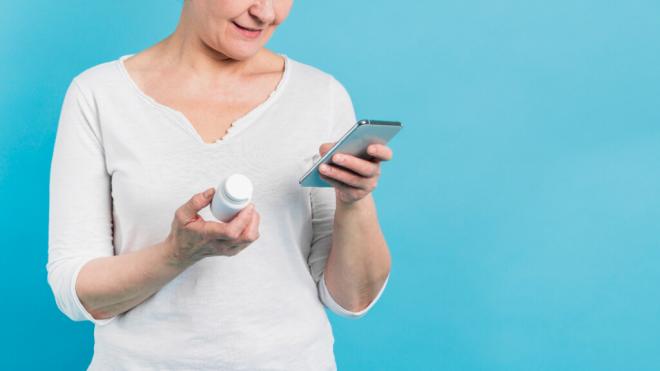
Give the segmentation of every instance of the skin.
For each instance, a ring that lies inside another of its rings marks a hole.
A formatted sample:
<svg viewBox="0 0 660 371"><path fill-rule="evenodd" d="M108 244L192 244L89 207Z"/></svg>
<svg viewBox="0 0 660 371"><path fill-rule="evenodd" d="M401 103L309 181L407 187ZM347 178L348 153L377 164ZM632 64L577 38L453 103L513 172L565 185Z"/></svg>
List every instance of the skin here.
<svg viewBox="0 0 660 371"><path fill-rule="evenodd" d="M125 61L128 72L142 90L159 102L179 110L189 119L203 141L211 143L222 137L233 121L255 107L273 91L282 75L283 63L282 58L263 47L275 30L288 16L293 0L186 0L175 32L160 42ZM76 282L76 290L82 304L97 319L109 318L127 311L143 302L187 268L208 256L235 256L259 238L259 214L252 203L227 223L204 220L197 212L210 205L215 189L210 188L194 195L175 211L168 236L162 242L125 254L93 259L83 266ZM380 175L380 162L392 159L392 151L386 145L371 145L372 161L367 161L348 155L333 156L334 164L326 178L335 188L337 204L334 222L333 240L325 271L326 284L333 297L342 307L355 311L363 309L375 298L390 271L390 254L380 228L372 194ZM257 39L247 39L238 32L234 22L245 27L263 30ZM318 151L323 155L334 143L322 143Z"/></svg>

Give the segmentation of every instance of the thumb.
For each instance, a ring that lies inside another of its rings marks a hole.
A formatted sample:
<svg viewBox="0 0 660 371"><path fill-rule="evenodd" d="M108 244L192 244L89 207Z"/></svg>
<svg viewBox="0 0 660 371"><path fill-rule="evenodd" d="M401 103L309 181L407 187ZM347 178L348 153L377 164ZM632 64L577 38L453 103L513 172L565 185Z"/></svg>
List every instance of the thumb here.
<svg viewBox="0 0 660 371"><path fill-rule="evenodd" d="M215 192L215 188L211 187L203 192L198 193L191 197L181 208L181 216L187 221L191 221L197 218L197 212L207 206L211 201Z"/></svg>
<svg viewBox="0 0 660 371"><path fill-rule="evenodd" d="M326 143L322 143L320 147L319 148L319 152L322 157L335 143L333 142L328 142Z"/></svg>

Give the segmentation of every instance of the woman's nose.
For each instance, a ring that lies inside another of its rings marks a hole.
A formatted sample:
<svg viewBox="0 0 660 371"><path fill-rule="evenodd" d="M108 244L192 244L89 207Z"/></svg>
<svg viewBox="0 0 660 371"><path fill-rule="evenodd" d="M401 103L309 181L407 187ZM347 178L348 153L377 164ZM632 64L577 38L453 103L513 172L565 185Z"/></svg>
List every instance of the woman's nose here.
<svg viewBox="0 0 660 371"><path fill-rule="evenodd" d="M253 5L249 9L249 13L260 20L262 23L267 25L273 23L275 18L275 14L272 0L256 0Z"/></svg>

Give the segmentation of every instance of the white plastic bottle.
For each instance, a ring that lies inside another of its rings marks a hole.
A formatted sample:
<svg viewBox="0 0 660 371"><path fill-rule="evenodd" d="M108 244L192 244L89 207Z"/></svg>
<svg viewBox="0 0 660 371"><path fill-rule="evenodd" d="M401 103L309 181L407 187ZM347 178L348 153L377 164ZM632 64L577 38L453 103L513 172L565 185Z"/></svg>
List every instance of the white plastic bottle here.
<svg viewBox="0 0 660 371"><path fill-rule="evenodd" d="M228 222L239 212L250 203L253 190L252 182L244 175L236 173L226 178L217 188L210 206L212 214L219 220L223 222Z"/></svg>

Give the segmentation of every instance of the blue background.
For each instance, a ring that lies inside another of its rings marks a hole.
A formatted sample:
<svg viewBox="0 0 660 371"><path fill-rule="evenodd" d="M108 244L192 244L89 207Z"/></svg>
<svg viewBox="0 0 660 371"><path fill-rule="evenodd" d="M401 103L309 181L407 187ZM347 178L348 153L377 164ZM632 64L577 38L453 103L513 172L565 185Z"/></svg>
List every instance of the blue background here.
<svg viewBox="0 0 660 371"><path fill-rule="evenodd" d="M359 117L402 120L406 128L391 143L395 159L383 165L383 176L375 192L381 223L393 255L392 279L380 301L365 318L356 321L332 316L337 360L340 370L660 370L660 21L660 3L653 1L539 0L379 1L296 1L290 15L267 46L333 74L348 88ZM90 360L93 344L91 324L71 322L57 310L46 280L49 167L58 116L66 86L74 76L86 68L150 46L174 31L180 8L178 0L109 1L22 1L0 1L0 173L2 326L0 369L84 369Z"/></svg>

